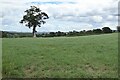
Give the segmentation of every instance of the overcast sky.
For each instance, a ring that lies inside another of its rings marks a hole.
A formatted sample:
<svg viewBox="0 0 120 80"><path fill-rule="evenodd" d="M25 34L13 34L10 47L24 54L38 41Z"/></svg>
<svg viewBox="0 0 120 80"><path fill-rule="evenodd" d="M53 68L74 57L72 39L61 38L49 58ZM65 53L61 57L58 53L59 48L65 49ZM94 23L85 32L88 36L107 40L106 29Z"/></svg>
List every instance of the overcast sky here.
<svg viewBox="0 0 120 80"><path fill-rule="evenodd" d="M77 31L94 29L99 28L105 27L107 26L111 28L112 29L116 29L117 24L118 22L117 18L118 10L118 1L120 0L0 0L1 9L0 10L0 27L1 25L0 30L11 31L27 32L31 32L32 30L25 26L19 23L19 22L22 18L25 10L30 8L30 6L35 5L40 8L43 12L46 12L49 16L50 17L47 21L46 19L46 24L42 25L43 26L39 28L38 26L37 30L38 32L42 32L57 31L71 31L75 30Z"/></svg>

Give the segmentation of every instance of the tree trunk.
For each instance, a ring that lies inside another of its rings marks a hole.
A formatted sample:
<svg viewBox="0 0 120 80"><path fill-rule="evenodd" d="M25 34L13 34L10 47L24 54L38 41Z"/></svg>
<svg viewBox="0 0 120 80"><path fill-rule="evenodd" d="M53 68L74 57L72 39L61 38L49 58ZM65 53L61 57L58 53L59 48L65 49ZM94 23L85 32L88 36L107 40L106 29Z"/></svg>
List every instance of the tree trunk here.
<svg viewBox="0 0 120 80"><path fill-rule="evenodd" d="M35 39L36 35L36 29L35 31L36 27L35 25L33 28L33 36Z"/></svg>

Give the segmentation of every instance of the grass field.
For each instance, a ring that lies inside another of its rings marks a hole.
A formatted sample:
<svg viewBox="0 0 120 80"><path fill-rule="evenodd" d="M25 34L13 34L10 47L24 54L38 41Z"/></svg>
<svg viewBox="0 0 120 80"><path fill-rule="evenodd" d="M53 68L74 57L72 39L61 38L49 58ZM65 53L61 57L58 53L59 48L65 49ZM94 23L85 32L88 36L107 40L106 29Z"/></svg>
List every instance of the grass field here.
<svg viewBox="0 0 120 80"><path fill-rule="evenodd" d="M66 37L46 38L6 38L2 39L3 43L2 42L3 47L2 48L3 52L2 56L3 60L2 66L3 64L3 77L23 77L27 78L36 77L42 78L46 77L53 78L92 78L99 78L97 77L106 78L114 78L118 77L118 72L117 74L118 68L118 37L117 33L113 33L115 34L110 34L96 35L88 36L70 37Z"/></svg>

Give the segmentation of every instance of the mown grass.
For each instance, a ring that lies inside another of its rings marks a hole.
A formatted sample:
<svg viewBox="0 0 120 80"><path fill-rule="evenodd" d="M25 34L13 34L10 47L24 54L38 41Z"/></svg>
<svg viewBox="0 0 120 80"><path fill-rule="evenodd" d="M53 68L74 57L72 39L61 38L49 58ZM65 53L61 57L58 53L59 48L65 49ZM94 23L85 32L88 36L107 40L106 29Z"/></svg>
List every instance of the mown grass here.
<svg viewBox="0 0 120 80"><path fill-rule="evenodd" d="M106 78L114 78L118 77L117 70L118 72L118 38L117 33L113 34L97 35L89 36L69 37L46 38L6 38L2 39L3 43L2 42L3 47L2 48L3 52L2 56L3 60L2 66L3 64L3 77L19 77L29 78L33 77L46 78L44 77L53 78L99 78L97 77Z"/></svg>

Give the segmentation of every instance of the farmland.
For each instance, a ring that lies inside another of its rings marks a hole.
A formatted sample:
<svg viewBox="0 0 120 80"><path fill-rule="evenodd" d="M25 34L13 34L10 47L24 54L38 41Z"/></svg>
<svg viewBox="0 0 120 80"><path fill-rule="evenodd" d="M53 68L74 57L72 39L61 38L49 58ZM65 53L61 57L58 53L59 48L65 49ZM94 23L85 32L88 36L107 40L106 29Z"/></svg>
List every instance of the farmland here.
<svg viewBox="0 0 120 80"><path fill-rule="evenodd" d="M70 37L61 37L41 38L3 38L2 41L2 61L2 69L3 69L2 73L3 77L13 77L36 78L47 78L45 77L52 78L96 78L100 77L105 78L114 78L118 77L117 70L118 72L118 36L117 32L112 34L105 34L99 35Z"/></svg>

